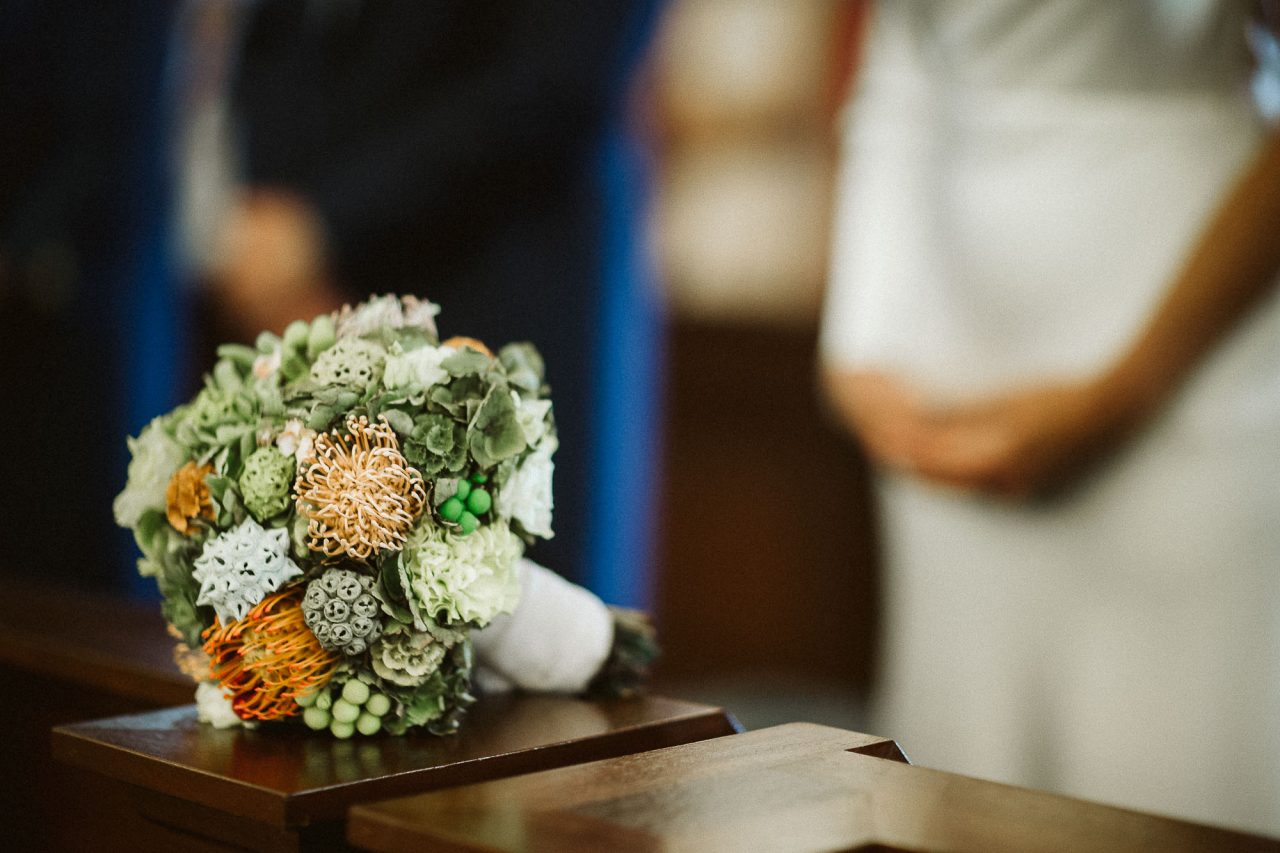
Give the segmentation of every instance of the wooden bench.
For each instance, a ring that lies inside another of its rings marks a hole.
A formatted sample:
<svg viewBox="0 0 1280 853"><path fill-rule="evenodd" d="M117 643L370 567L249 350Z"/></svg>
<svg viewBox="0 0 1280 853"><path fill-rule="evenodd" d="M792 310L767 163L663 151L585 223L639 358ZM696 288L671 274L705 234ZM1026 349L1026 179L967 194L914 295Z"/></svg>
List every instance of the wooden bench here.
<svg viewBox="0 0 1280 853"><path fill-rule="evenodd" d="M65 723L191 702L195 684L178 670L172 659L173 640L165 634L165 624L155 603L132 601L119 597L6 578L0 601L0 716L7 728L0 742L0 764L13 774L0 795L0 825L9 850L73 850L104 849L105 840L81 829L96 822L91 812L101 808L98 818L107 819L119 812L114 790L99 780L76 774L51 760L49 728ZM68 804L72 804L78 820L68 821Z"/></svg>
<svg viewBox="0 0 1280 853"><path fill-rule="evenodd" d="M357 807L349 819L349 839L359 847L381 853L448 851L699 851L814 851L843 850L981 853L1074 851L1280 851L1276 841L907 765L893 742L834 728L798 723L657 751Z"/></svg>
<svg viewBox="0 0 1280 853"><path fill-rule="evenodd" d="M653 696L594 702L574 697L518 694L483 697L469 712L458 735L443 738L422 734L339 740L300 728L268 731L220 730L196 722L193 706L58 727L53 734L54 756L82 771L111 779L128 795L127 814L136 828L131 850L220 849L283 850L342 849L346 812L352 804L650 750L735 733L737 724L720 708Z"/></svg>

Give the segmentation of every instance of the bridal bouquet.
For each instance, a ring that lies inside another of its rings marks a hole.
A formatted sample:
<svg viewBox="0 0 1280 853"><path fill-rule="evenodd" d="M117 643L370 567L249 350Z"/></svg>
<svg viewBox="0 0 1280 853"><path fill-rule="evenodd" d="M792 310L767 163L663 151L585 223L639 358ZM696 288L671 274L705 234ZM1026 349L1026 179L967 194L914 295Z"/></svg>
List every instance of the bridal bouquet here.
<svg viewBox="0 0 1280 853"><path fill-rule="evenodd" d="M531 344L510 344L495 352L470 338L438 339L434 303L387 295L258 337L255 347L228 344L194 400L152 421L130 444L127 486L114 503L116 521L132 530L141 552L139 573L156 578L181 667L196 679L201 718L218 726L300 718L309 727L341 737L422 727L437 734L453 731L470 702L476 648L492 673L489 682L538 689L578 691L591 686L625 690L634 686L653 653L651 628L637 613L607 609L597 598L522 557L526 543L552 536L552 462L557 436L541 357Z"/></svg>

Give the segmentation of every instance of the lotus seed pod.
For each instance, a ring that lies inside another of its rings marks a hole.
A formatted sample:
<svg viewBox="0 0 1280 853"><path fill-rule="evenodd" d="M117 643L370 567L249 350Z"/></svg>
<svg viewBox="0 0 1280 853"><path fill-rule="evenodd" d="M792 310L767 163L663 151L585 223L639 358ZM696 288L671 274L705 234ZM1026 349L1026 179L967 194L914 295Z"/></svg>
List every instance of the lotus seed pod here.
<svg viewBox="0 0 1280 853"><path fill-rule="evenodd" d="M363 654L381 634L382 626L378 618L379 606L372 593L373 579L350 570L331 568L309 583L302 604L304 619L323 648L351 655Z"/></svg>
<svg viewBox="0 0 1280 853"><path fill-rule="evenodd" d="M258 521L264 521L286 511L291 506L290 487L294 479L295 467L294 458L281 452L273 446L265 446L257 449L245 459L244 468L238 482L247 508Z"/></svg>
<svg viewBox="0 0 1280 853"><path fill-rule="evenodd" d="M319 386L335 386L359 389L366 388L381 379L386 350L379 344L359 338L344 338L319 354L311 368L311 377Z"/></svg>

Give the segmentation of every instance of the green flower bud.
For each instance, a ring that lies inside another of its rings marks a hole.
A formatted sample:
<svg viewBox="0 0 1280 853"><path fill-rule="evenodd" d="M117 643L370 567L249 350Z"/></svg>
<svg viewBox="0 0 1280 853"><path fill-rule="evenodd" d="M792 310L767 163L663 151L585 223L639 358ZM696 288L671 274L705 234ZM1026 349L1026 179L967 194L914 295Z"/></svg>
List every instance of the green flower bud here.
<svg viewBox="0 0 1280 853"><path fill-rule="evenodd" d="M325 729L330 725L331 717L328 711L314 706L305 709L303 716L304 723L310 728L317 731Z"/></svg>
<svg viewBox="0 0 1280 853"><path fill-rule="evenodd" d="M375 734L380 730L382 723L380 718L368 713L363 713L357 719L355 723L355 728L363 735L369 736Z"/></svg>

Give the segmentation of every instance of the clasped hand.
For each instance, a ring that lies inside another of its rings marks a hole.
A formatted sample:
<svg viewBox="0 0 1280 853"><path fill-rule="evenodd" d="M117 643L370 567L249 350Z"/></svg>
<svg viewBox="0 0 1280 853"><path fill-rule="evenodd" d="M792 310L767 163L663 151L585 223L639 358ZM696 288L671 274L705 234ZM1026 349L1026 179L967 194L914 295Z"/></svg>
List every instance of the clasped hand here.
<svg viewBox="0 0 1280 853"><path fill-rule="evenodd" d="M902 378L884 372L836 372L827 377L828 389L844 420L848 422L874 461L939 484L1009 499L1023 499L1057 493L1079 479L1091 465L1115 450L1144 418L1146 409L1138 399L1117 394L1102 380L1042 384L980 401L957 404L932 404Z"/></svg>

